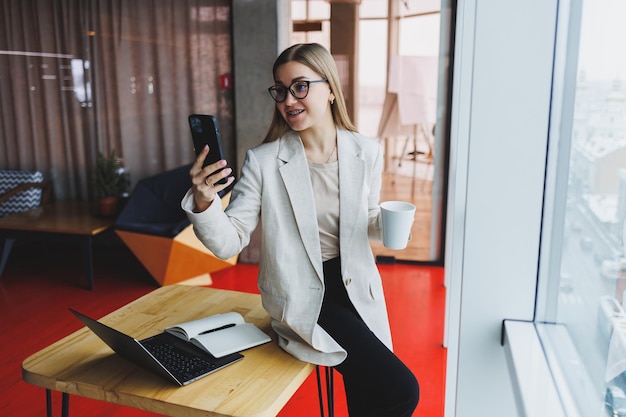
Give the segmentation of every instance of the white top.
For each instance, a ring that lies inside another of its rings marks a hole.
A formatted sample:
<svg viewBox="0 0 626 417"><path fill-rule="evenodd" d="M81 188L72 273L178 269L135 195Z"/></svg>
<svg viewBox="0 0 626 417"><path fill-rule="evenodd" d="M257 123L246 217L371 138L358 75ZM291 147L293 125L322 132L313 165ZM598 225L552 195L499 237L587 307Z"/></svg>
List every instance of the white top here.
<svg viewBox="0 0 626 417"><path fill-rule="evenodd" d="M338 161L322 164L308 161L310 175L314 196L320 238L322 262L339 256L339 180Z"/></svg>

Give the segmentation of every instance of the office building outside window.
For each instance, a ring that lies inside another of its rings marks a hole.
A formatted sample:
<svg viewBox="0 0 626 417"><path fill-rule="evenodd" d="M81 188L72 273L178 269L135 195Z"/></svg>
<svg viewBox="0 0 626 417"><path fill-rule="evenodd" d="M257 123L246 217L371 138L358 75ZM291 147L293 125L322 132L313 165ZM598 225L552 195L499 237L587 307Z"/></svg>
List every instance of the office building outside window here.
<svg viewBox="0 0 626 417"><path fill-rule="evenodd" d="M614 0L588 0L580 3L572 1L571 14L559 26L568 29L557 35L557 56L555 71L545 205L536 321L538 332L565 407L570 401L580 416L626 416L626 255L625 251L626 215L626 57L621 42L626 36L623 19L626 14L626 2Z"/></svg>

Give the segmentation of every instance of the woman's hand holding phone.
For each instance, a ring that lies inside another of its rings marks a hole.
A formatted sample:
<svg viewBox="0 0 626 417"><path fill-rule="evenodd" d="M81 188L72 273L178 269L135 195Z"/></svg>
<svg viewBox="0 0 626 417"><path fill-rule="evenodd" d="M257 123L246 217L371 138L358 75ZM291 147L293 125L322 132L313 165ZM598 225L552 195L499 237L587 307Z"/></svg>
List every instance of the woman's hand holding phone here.
<svg viewBox="0 0 626 417"><path fill-rule="evenodd" d="M232 169L227 166L227 162L223 159L208 165L203 168L202 165L209 152L209 146L205 145L201 152L197 155L196 159L191 168L190 173L192 181L195 206L194 212L201 212L207 209L211 204L219 192L229 187L234 180L234 176L231 176ZM224 179L227 180L223 183L219 182Z"/></svg>

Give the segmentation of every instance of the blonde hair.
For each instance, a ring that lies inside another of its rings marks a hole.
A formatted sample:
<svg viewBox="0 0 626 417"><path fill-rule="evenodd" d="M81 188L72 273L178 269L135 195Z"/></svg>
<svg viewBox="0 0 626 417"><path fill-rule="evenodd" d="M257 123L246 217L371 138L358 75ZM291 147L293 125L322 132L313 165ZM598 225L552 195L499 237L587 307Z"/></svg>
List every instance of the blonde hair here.
<svg viewBox="0 0 626 417"><path fill-rule="evenodd" d="M334 104L331 104L331 111L335 125L346 130L355 131L357 130L351 121L349 116L347 110L336 65L332 56L325 47L317 43L309 43L307 44L296 44L288 48L281 53L276 60L273 67L273 72L274 78L279 67L284 64L295 61L307 66L327 80L331 91L335 97ZM285 134L291 129L275 106L275 108L272 120L263 142L272 142Z"/></svg>

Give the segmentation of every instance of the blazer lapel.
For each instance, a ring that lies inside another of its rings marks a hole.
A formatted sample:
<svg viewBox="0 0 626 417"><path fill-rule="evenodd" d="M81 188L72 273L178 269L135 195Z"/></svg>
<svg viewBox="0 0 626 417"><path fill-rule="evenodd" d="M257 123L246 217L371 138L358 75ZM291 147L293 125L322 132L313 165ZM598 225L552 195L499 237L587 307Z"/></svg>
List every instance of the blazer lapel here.
<svg viewBox="0 0 626 417"><path fill-rule="evenodd" d="M306 158L301 140L295 132L289 132L280 139L278 158L284 163L279 170L288 194L290 202L301 238L311 262L317 273L319 278L323 283L323 269L321 259L321 250L319 238L319 231L316 219L316 212L309 172Z"/></svg>
<svg viewBox="0 0 626 417"><path fill-rule="evenodd" d="M286 188L303 244L319 278L323 283L323 269L320 255L321 251L315 207L307 162L303 146L299 137L295 132L290 132L280 139L278 157L284 164L280 169L280 174ZM355 138L350 132L337 129L337 139L339 167L340 207L340 250L343 264L349 254L355 226L359 221L368 221L361 218L363 214L362 199L365 174L365 163L361 154L362 150Z"/></svg>
<svg viewBox="0 0 626 417"><path fill-rule="evenodd" d="M347 131L338 129L338 147L339 169L340 205L340 251L342 258L342 264L345 263L350 252L349 249L352 245L351 242L356 223L365 220L361 218L364 208L359 206L364 203L362 198L365 175L365 164L361 153L362 151L354 135Z"/></svg>

